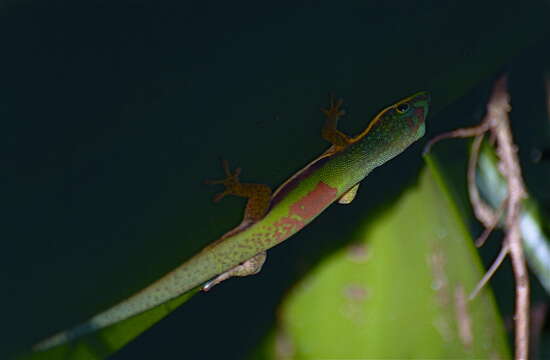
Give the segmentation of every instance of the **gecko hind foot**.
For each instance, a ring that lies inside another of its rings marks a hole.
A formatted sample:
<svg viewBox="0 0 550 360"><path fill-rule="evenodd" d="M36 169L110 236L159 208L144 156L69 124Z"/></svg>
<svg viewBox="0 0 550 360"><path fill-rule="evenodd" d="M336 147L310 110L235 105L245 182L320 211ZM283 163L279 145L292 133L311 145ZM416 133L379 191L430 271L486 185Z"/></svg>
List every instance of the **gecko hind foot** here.
<svg viewBox="0 0 550 360"><path fill-rule="evenodd" d="M209 281L203 285L202 290L206 292L212 289L216 285L232 277L238 276L240 277L252 275L257 274L261 269L266 259L266 253L267 252L263 251L242 263L219 275L213 279Z"/></svg>

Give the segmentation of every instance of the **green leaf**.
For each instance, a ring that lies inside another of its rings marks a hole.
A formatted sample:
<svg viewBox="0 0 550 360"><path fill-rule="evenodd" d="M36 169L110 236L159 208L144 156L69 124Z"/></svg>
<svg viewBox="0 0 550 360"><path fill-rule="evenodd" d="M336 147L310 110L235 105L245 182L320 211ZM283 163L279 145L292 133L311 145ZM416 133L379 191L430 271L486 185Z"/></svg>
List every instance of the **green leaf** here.
<svg viewBox="0 0 550 360"><path fill-rule="evenodd" d="M477 252L461 218L453 204L448 193L438 181L437 169L431 165L431 171L424 168L418 184L408 190L392 208L367 226L360 227L354 232L352 244L322 261L292 292L283 305L281 313L281 329L273 345L283 359L351 358L509 358L505 332L491 293L487 288L470 302L468 296L483 274Z"/></svg>
<svg viewBox="0 0 550 360"><path fill-rule="evenodd" d="M100 330L77 338L68 343L44 351L40 351L23 355L19 358L22 360L71 359L94 360L105 359L147 329L169 314L179 306L187 301L196 291L195 289L150 310Z"/></svg>

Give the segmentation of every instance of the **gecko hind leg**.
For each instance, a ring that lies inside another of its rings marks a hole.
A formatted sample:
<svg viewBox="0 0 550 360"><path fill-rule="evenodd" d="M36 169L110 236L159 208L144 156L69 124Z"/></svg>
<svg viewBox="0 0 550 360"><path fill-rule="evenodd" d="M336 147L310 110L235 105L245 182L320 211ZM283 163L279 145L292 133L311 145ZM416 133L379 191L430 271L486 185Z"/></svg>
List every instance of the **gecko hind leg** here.
<svg viewBox="0 0 550 360"><path fill-rule="evenodd" d="M337 149L335 150L340 150L346 147L352 143L351 138L342 132L337 129L338 120L341 116L345 115L345 111L339 108L344 104L342 99L335 100L332 94L330 100L330 105L328 109L321 108L321 110L325 116L326 120L322 130L321 134L323 138L331 143Z"/></svg>
<svg viewBox="0 0 550 360"><path fill-rule="evenodd" d="M206 292L212 289L216 285L232 277L238 276L240 277L252 275L256 274L260 271L262 267L265 262L267 256L265 251L260 253L242 263L223 273L214 278L203 285L202 290Z"/></svg>
<svg viewBox="0 0 550 360"><path fill-rule="evenodd" d="M227 160L222 160L222 164L226 177L225 179L213 181L209 180L205 183L214 184L224 184L225 190L214 197L214 201L217 202L227 195L233 195L248 198L247 204L242 221L238 226L224 234L221 238L209 246L214 247L220 242L242 231L252 224L258 221L264 217L270 205L272 191L270 187L264 184L240 183L239 176L242 169L238 168L231 174ZM240 264L222 273L203 285L202 290L208 291L221 282L235 276L246 276L258 273L261 269L266 259L266 252L264 251L254 256Z"/></svg>

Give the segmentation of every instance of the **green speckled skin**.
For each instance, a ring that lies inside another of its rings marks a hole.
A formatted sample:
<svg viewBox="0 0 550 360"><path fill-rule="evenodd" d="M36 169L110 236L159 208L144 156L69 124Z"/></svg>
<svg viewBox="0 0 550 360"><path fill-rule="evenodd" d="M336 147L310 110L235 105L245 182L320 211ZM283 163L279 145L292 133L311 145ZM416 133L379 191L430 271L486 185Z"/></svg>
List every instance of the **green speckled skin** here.
<svg viewBox="0 0 550 360"><path fill-rule="evenodd" d="M251 225L244 226L210 245L189 260L148 287L104 312L95 316L85 323L71 330L57 334L36 345L35 349L44 349L63 343L83 334L112 324L161 304L193 288L289 238L310 222L326 208L363 179L375 168L383 164L403 151L411 144L424 135L425 129L424 122L428 112L429 96L426 92L420 92L384 109L372 120L367 128L357 137L349 139L349 144L342 149L331 148L282 185L272 196L269 210L262 219Z"/></svg>

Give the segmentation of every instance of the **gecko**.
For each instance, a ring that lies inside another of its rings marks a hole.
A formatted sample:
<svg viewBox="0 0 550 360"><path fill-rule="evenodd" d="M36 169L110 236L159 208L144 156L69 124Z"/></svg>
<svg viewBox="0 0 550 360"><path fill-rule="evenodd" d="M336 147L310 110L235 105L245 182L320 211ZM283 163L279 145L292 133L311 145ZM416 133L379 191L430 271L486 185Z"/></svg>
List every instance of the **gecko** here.
<svg viewBox="0 0 550 360"><path fill-rule="evenodd" d="M266 259L266 250L289 238L309 223L335 201L346 205L355 198L360 182L374 169L395 157L425 134L425 120L429 110L430 96L427 92L419 92L387 107L378 113L361 133L352 138L337 129L338 120L346 113L342 109L342 101L331 97L329 109L320 108L326 119L320 135L332 145L327 150L289 178L274 191L267 185L252 183L241 183L239 179L241 168L231 172L227 161L222 162L226 178L206 183L225 185L225 190L214 197L215 203L228 195L233 195L248 198L242 222L178 267L144 289L74 328L60 332L36 344L32 350L39 351L63 344L85 334L105 327L146 311L199 286L205 292L221 282L235 276L245 276L258 273Z"/></svg>

